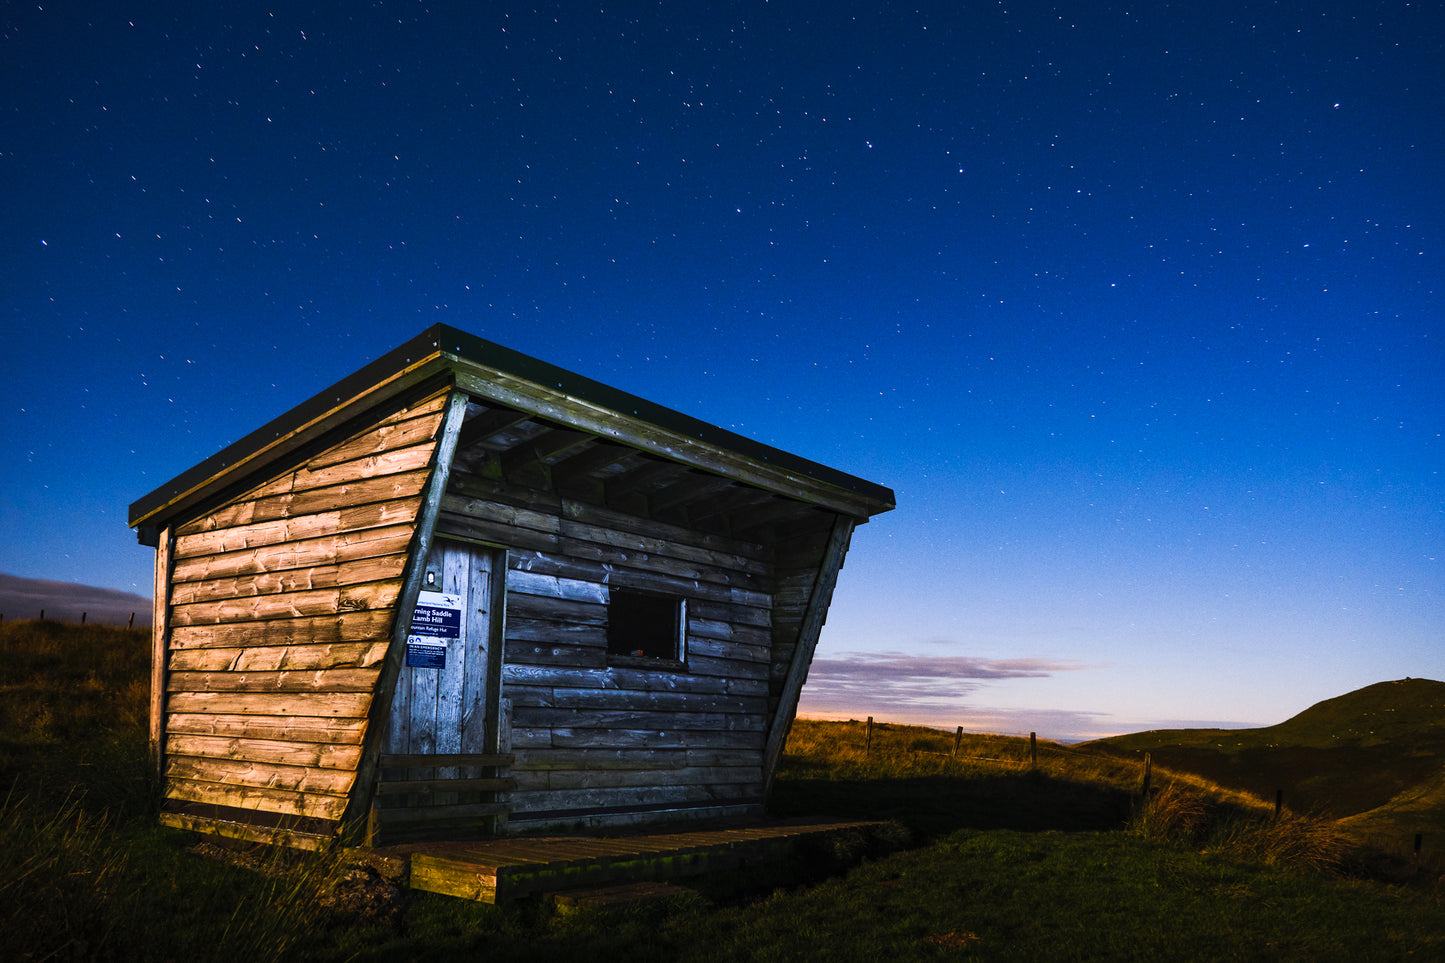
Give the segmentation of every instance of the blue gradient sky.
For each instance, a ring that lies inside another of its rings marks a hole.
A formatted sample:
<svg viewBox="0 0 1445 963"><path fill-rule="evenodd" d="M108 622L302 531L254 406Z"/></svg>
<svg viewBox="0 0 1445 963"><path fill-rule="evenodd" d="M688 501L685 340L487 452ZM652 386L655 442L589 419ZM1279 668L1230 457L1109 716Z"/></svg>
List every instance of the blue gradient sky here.
<svg viewBox="0 0 1445 963"><path fill-rule="evenodd" d="M655 4L553 5L376 3L229 7L54 3L7 4L0 13L0 286L6 348L0 361L0 572L149 593L150 557L125 526L127 503L436 321L444 322L895 489L900 507L858 531L803 701L803 710L1072 737L1176 724L1269 724L1322 699L1387 678L1442 675L1442 274L1445 17L1433 4L1145 4L1136 9L1038 4Z"/></svg>

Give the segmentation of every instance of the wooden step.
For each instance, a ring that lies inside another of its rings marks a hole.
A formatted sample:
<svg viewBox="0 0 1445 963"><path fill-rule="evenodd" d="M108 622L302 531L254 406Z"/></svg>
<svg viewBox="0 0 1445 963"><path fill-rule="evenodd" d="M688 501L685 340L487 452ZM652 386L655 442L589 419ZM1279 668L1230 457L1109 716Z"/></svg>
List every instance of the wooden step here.
<svg viewBox="0 0 1445 963"><path fill-rule="evenodd" d="M616 909L673 898L692 893L688 889L671 883L654 881L637 882L563 891L550 894L550 898L558 911L564 914L590 909Z"/></svg>
<svg viewBox="0 0 1445 963"><path fill-rule="evenodd" d="M733 869L783 857L802 841L882 825L874 822L819 822L803 824L610 837L518 837L471 842L439 842L408 846L411 888L491 903L550 893L644 882L659 882Z"/></svg>

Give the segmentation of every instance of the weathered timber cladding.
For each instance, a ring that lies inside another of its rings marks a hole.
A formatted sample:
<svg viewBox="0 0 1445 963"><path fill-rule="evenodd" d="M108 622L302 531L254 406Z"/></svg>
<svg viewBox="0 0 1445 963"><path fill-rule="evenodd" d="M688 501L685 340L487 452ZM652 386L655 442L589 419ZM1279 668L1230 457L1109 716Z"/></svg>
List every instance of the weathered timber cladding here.
<svg viewBox="0 0 1445 963"><path fill-rule="evenodd" d="M768 713L774 567L765 546L711 535L572 500L496 489L494 498L471 494L484 486L461 482L468 495L450 494L443 501L436 530L509 546L502 695L508 706L515 789L510 795L513 822L632 810L758 804L763 782L761 764ZM654 666L608 657L606 632L610 592L617 588L657 592L686 600L685 664L661 660Z"/></svg>
<svg viewBox="0 0 1445 963"><path fill-rule="evenodd" d="M150 735L166 823L313 849L341 835L502 832L556 823L603 826L672 818L758 813L766 797L854 525L894 507L891 490L704 423L445 326L433 327L133 503L129 522L157 552Z"/></svg>
<svg viewBox="0 0 1445 963"><path fill-rule="evenodd" d="M176 529L168 615L168 671L165 677L165 795L170 804L199 803L284 817L339 820L353 787L378 674L385 656L445 401L440 393L383 418Z"/></svg>

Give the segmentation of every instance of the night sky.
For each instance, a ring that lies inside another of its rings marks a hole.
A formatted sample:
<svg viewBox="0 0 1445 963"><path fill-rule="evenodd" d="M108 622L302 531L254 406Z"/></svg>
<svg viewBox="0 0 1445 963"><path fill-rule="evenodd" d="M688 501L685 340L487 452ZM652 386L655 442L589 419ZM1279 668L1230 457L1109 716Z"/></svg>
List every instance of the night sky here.
<svg viewBox="0 0 1445 963"><path fill-rule="evenodd" d="M0 6L0 377L0 572L149 593L151 556L125 525L128 503L433 323L443 322L896 490L899 508L858 530L803 701L803 711L1072 738L1166 725L1263 725L1365 684L1408 676L1445 678L1442 259L1445 206L1445 14L1433 3L849 4L258 4L10 2Z"/></svg>

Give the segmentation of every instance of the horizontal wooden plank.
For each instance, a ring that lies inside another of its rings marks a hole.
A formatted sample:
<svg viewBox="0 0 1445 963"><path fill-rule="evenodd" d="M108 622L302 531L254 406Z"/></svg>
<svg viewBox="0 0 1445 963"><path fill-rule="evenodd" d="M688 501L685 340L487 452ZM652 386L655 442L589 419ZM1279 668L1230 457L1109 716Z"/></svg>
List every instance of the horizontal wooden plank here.
<svg viewBox="0 0 1445 963"><path fill-rule="evenodd" d="M552 791L514 792L511 797L512 811L522 817L525 813L540 811L549 812L613 807L674 804L744 799L757 796L756 788L743 784L720 785L587 789Z"/></svg>
<svg viewBox="0 0 1445 963"><path fill-rule="evenodd" d="M508 753L492 753L488 754L468 753L412 753L408 754L384 753L378 756L378 766L384 769L401 769L421 767L504 767L512 765L515 761L515 755Z"/></svg>
<svg viewBox="0 0 1445 963"><path fill-rule="evenodd" d="M511 664L565 666L580 669L600 669L604 667L607 659L605 648L595 645L587 646L552 644L509 638L505 644L504 653L505 662Z"/></svg>
<svg viewBox="0 0 1445 963"><path fill-rule="evenodd" d="M734 693L740 695L761 695L766 689L736 691L730 688L728 680L714 677L697 676L690 673L613 667L582 669L553 665L531 665L503 664L503 684L508 688L526 685L591 689L615 689L648 692Z"/></svg>
<svg viewBox="0 0 1445 963"><path fill-rule="evenodd" d="M700 676L716 676L726 678L765 680L769 678L770 668L767 663L714 658L690 653L687 662L689 671Z"/></svg>
<svg viewBox="0 0 1445 963"><path fill-rule="evenodd" d="M379 667L354 669L350 668L310 670L235 672L228 671L210 672L172 672L167 681L167 689L172 692L254 692L305 693L372 692L379 673Z"/></svg>
<svg viewBox="0 0 1445 963"><path fill-rule="evenodd" d="M354 770L360 759L361 745L340 745L247 738L239 738L173 733L166 737L166 752L183 756L211 757L253 760L257 762L312 767Z"/></svg>
<svg viewBox="0 0 1445 963"><path fill-rule="evenodd" d="M760 791L763 782L761 765L739 767L688 767L647 771L643 770L614 770L608 771L576 770L518 771L515 777L517 791L571 790L599 788L645 787L749 785L755 793Z"/></svg>
<svg viewBox="0 0 1445 963"><path fill-rule="evenodd" d="M735 626L749 626L770 629L773 622L773 616L770 609L702 598L689 599L689 618L728 623Z"/></svg>
<svg viewBox="0 0 1445 963"><path fill-rule="evenodd" d="M666 769L725 766L758 767L762 760L758 751L721 749L657 749L643 748L621 749L570 749L554 748L546 751L529 753L514 771L532 771L574 769L588 771L632 770L650 772Z"/></svg>
<svg viewBox="0 0 1445 963"><path fill-rule="evenodd" d="M607 619L607 606L594 600L575 600L546 595L528 593L520 589L513 590L509 584L507 599L507 609L508 619L541 620L566 625L576 625L605 626Z"/></svg>
<svg viewBox="0 0 1445 963"><path fill-rule="evenodd" d="M287 790L302 793L317 793L346 796L355 780L355 772L351 770L325 769L317 767L284 765L251 760L179 755L167 754L167 778L218 783L225 785Z"/></svg>
<svg viewBox="0 0 1445 963"><path fill-rule="evenodd" d="M450 793L480 791L485 792L508 791L516 788L516 780L510 777L498 777L496 778L474 778L386 781L379 782L376 789L378 795L386 796L415 794L424 796L440 793Z"/></svg>
<svg viewBox="0 0 1445 963"><path fill-rule="evenodd" d="M549 727L531 728L513 725L512 744L518 759L517 769L525 769L533 753L554 748L585 749L620 749L624 748L761 750L765 733L758 731L669 730L621 728L608 730Z"/></svg>
<svg viewBox="0 0 1445 963"><path fill-rule="evenodd" d="M771 645L772 639L770 629L766 626L736 623L714 618L703 618L690 611L688 622L688 633L690 637L703 638L766 647Z"/></svg>
<svg viewBox="0 0 1445 963"><path fill-rule="evenodd" d="M389 808L377 809L378 816L383 826L395 828L479 819L483 817L508 814L513 810L509 801L498 802Z"/></svg>
<svg viewBox="0 0 1445 963"><path fill-rule="evenodd" d="M176 560L208 556L266 546L298 543L308 539L334 537L340 533L357 532L397 525L414 525L421 502L420 496L348 507L336 507L304 516L241 524L224 527L213 524L207 526L205 518L182 528L176 543Z"/></svg>
<svg viewBox="0 0 1445 963"><path fill-rule="evenodd" d="M305 715L262 715L227 713L203 713L175 712L166 718L166 739L186 734L300 743L311 743L360 746L368 726L366 718L340 718Z"/></svg>
<svg viewBox="0 0 1445 963"><path fill-rule="evenodd" d="M339 564L326 563L307 568L173 584L172 605L179 605L339 587L401 578L407 559L405 553L360 559Z"/></svg>
<svg viewBox="0 0 1445 963"><path fill-rule="evenodd" d="M765 563L744 556L702 548L655 536L616 530L559 517L544 511L537 511L480 498L452 494L445 497L438 523L439 531L459 533L523 549L573 557L577 560L642 571L658 571L677 576L740 585L766 591L770 585L771 569Z"/></svg>
<svg viewBox="0 0 1445 963"><path fill-rule="evenodd" d="M689 635L687 642L687 651L690 657L703 657L734 660L744 662L768 664L773 661L771 645L748 645L737 642L723 641Z"/></svg>
<svg viewBox="0 0 1445 963"><path fill-rule="evenodd" d="M172 672L199 671L230 671L237 672L260 671L311 670L347 668L368 668L380 665L390 645L387 641L370 642L215 648L196 648L172 650L168 665Z"/></svg>
<svg viewBox="0 0 1445 963"><path fill-rule="evenodd" d="M370 709L371 697L370 692L324 693L315 692L293 693L247 692L174 692L167 698L167 709L174 714L197 713L279 716L288 715L353 719L365 717Z"/></svg>
<svg viewBox="0 0 1445 963"><path fill-rule="evenodd" d="M521 643L547 644L553 643L606 649L606 626L599 622L573 622L549 619L525 618L509 610L506 625L506 637Z"/></svg>
<svg viewBox="0 0 1445 963"><path fill-rule="evenodd" d="M285 826L273 827L231 821L227 819L185 813L161 811L156 818L162 825L184 830L245 841L308 851L315 851L329 848L335 840L332 834L322 835L298 832Z"/></svg>
<svg viewBox="0 0 1445 963"><path fill-rule="evenodd" d="M169 777L166 783L165 794L167 798L283 814L339 820L345 812L347 801L345 796L300 792L266 787L242 786Z"/></svg>
<svg viewBox="0 0 1445 963"><path fill-rule="evenodd" d="M435 450L435 441L428 440L412 446L368 455L344 462L322 465L308 464L275 479L247 493L246 498L250 500L261 500L289 494L294 494L414 471L428 466Z"/></svg>
<svg viewBox="0 0 1445 963"><path fill-rule="evenodd" d="M562 501L562 510L565 517L579 523L621 533L626 533L664 540L672 544L689 546L707 551L742 556L766 563L771 557L770 550L759 543L705 532L637 516L581 501L567 499Z"/></svg>
<svg viewBox="0 0 1445 963"><path fill-rule="evenodd" d="M542 510L449 492L442 499L439 518L452 518L499 524L509 529L523 529L547 536L553 544L562 526L562 520L555 510Z"/></svg>
<svg viewBox="0 0 1445 963"><path fill-rule="evenodd" d="M647 552L637 548L616 548L564 537L558 544L556 551L558 555L582 564L590 563L604 566L610 571L626 571L637 573L637 577L654 574L687 581L699 581L766 593L771 592L771 580L752 573L728 569L658 553ZM519 548L533 547L519 544Z"/></svg>
<svg viewBox="0 0 1445 963"><path fill-rule="evenodd" d="M399 524L338 533L276 545L267 545L188 558L178 562L174 569L172 579L175 584L285 572L390 555L406 555L415 526L408 524Z"/></svg>
<svg viewBox="0 0 1445 963"><path fill-rule="evenodd" d="M524 528L516 528L501 522L478 519L451 513L441 513L437 519L437 534L462 537L517 548L551 553L556 550L557 541L555 536Z"/></svg>
<svg viewBox="0 0 1445 963"><path fill-rule="evenodd" d="M414 471L345 483L292 494L277 495L257 500L236 503L205 516L185 528L186 534L253 525L260 522L328 513L339 508L402 500L420 494L430 474L430 467Z"/></svg>
<svg viewBox="0 0 1445 963"><path fill-rule="evenodd" d="M642 572L605 567L601 564L557 557L528 550L519 549L508 553L508 588L512 588L514 575L525 572L528 577L554 577L560 582L602 585L659 592L690 599L702 599L756 608L765 612L772 603L768 593L692 579L680 578L654 572ZM532 594L547 594L539 589Z"/></svg>
<svg viewBox="0 0 1445 963"><path fill-rule="evenodd" d="M671 711L751 713L762 717L766 711L766 698L690 692L644 692L616 689L549 688L519 686L508 689L508 694L516 707L534 707L650 711Z"/></svg>
<svg viewBox="0 0 1445 963"><path fill-rule="evenodd" d="M389 640L393 609L351 611L315 616L242 623L175 626L171 634L171 649L272 647L315 644L322 645L367 642L383 642Z"/></svg>
<svg viewBox="0 0 1445 963"><path fill-rule="evenodd" d="M171 611L172 623L178 626L271 620L332 615L350 611L366 611L386 609L394 604L400 592L401 579L388 580L327 589L312 590L173 606Z"/></svg>
<svg viewBox="0 0 1445 963"><path fill-rule="evenodd" d="M380 453L409 447L434 438L441 423L441 415L446 405L446 393L443 392L405 411L392 416L380 424L341 443L310 459L308 465L314 468L320 468Z"/></svg>
<svg viewBox="0 0 1445 963"><path fill-rule="evenodd" d="M637 531L635 524L624 530L569 517L563 520L559 532L565 543L578 542L590 544L607 549L644 552L651 555L693 562L709 569L747 574L769 581L773 574L772 564L756 555L743 554L691 544L690 542Z"/></svg>
<svg viewBox="0 0 1445 963"><path fill-rule="evenodd" d="M597 570L598 579L590 580L563 577L510 567L507 573L507 591L513 593L556 599L605 605L609 599L607 585L601 582L605 574Z"/></svg>
<svg viewBox="0 0 1445 963"><path fill-rule="evenodd" d="M514 705L513 727L566 727L574 731L589 729L613 730L618 728L641 729L651 728L660 731L721 731L725 732L762 731L767 723L761 715L729 712L700 712L531 707Z"/></svg>

